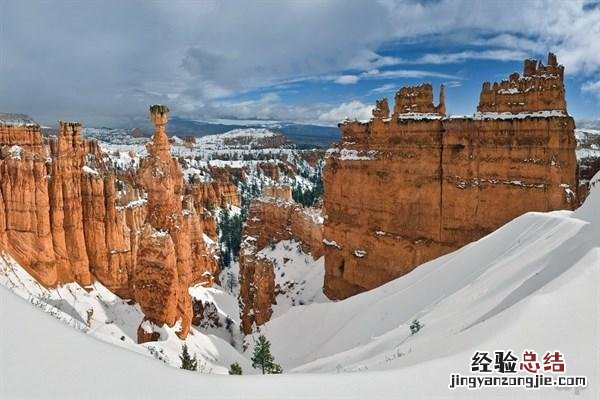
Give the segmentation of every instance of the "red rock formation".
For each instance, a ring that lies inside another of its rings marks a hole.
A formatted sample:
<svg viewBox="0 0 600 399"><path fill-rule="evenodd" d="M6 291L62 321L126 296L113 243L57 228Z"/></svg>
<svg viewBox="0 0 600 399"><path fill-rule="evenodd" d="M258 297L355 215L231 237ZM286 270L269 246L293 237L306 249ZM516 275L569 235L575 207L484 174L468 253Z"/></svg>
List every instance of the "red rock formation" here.
<svg viewBox="0 0 600 399"><path fill-rule="evenodd" d="M191 196L183 197L183 181L177 162L171 158L165 132L166 116L165 109L158 107L152 114L158 128L150 148L150 157L143 162L139 178L132 175L132 181L144 183L147 195L131 188L117 193L115 174L104 166L98 142L83 140L79 122L60 122L57 137L50 137L45 144L38 125L25 115L0 114L0 250L6 250L45 287L52 287L59 283L75 281L85 286L97 279L119 296L138 300L149 322L172 325L181 320L180 337L186 337L192 315L190 295L186 292L190 284L201 282L211 285L220 271L214 257L216 248L209 248L204 239L204 222L197 213ZM155 335L140 331L141 340Z"/></svg>
<svg viewBox="0 0 600 399"><path fill-rule="evenodd" d="M269 260L257 255L263 249L271 242L294 239L301 242L304 252L309 253L316 259L323 255L322 232L322 222L316 214L314 209L306 209L291 200L291 188L279 186L277 187L266 187L262 197L254 200L250 205L247 221L242 234L244 238L240 252L240 300L242 304L241 315L241 329L246 334L251 334L254 325L258 326L267 322L272 314L271 305L275 303L276 297L274 266Z"/></svg>
<svg viewBox="0 0 600 399"><path fill-rule="evenodd" d="M233 176L231 168L227 167L225 168L210 168L210 175L214 178L210 182L195 181L186 186L186 194L192 198L195 211L199 216L203 232L211 239L217 241L218 237L216 222L214 215L216 209L226 205L241 206L241 198L237 187L233 181Z"/></svg>
<svg viewBox="0 0 600 399"><path fill-rule="evenodd" d="M49 184L51 231L59 281L63 282L76 281L82 285L89 285L92 281L86 247L83 224L82 195L82 169L85 163L86 149L85 143L81 136L81 125L76 122L61 122L59 124L59 131L57 139L50 142L52 159Z"/></svg>
<svg viewBox="0 0 600 399"><path fill-rule="evenodd" d="M147 320L157 325L167 324L172 327L179 321L178 335L184 339L189 331L193 315L191 298L187 290L195 278L211 284L219 270L213 257L205 256L207 252L201 233L200 222L192 204L183 209L182 198L184 187L182 175L177 160L170 155L166 126L168 119L168 108L164 106L152 106L150 110L151 119L155 126L155 131L152 141L148 145L149 156L142 161L140 167L140 180L147 194L147 211L145 224L139 245L134 273L135 278L134 289L135 298L143 310ZM139 340L149 339L142 325L138 329ZM193 200L189 196L185 202Z"/></svg>
<svg viewBox="0 0 600 399"><path fill-rule="evenodd" d="M115 292L126 297L129 284L129 274L121 270L131 268L131 260L127 253L129 233L121 215L115 208L114 178L104 168L99 148L96 142L82 140L78 123L60 123L57 138L49 138L45 146L38 125L31 122L26 124L12 123L3 124L1 170L4 200L2 206L5 215L4 234L7 238L3 247L8 251L45 286L53 286L60 282L76 281L84 285L89 284L94 276ZM23 142L11 153L9 145L15 146Z"/></svg>
<svg viewBox="0 0 600 399"><path fill-rule="evenodd" d="M329 151L324 174L324 211L326 215L324 230L326 277L324 291L331 298L344 298L375 287L409 272L418 265L474 241L525 212L570 209L575 205L576 171L574 121L565 113L562 69L551 55L548 67L533 68L530 61L526 62L525 77L494 86L495 99L490 100L488 87L484 85L479 113L472 117L442 118L442 107L433 107L430 85L400 90L396 96L395 114L391 119L385 119L385 107L381 102L370 123L346 122L341 126L342 142ZM514 86L524 93L522 106L507 108L514 94L497 92ZM490 112L509 109L513 111L546 111L536 114L504 115ZM560 86L551 90L542 90L547 84Z"/></svg>
<svg viewBox="0 0 600 399"><path fill-rule="evenodd" d="M280 169L278 164L269 162L262 162L257 165L258 169L260 169L264 175L277 182L280 178Z"/></svg>
<svg viewBox="0 0 600 399"><path fill-rule="evenodd" d="M440 99L438 107L433 105L433 90L431 84L420 84L422 85L401 88L395 95L394 116L402 114L419 113L432 113L441 115L445 115L445 103L444 86L442 85L440 89ZM387 106L387 100L384 102L376 104L375 110L378 114L389 114L389 112L385 113L385 106ZM383 109L379 110L380 105Z"/></svg>
<svg viewBox="0 0 600 399"><path fill-rule="evenodd" d="M291 186L287 185L280 185L278 186L267 186L264 188L262 193L263 197L272 198L282 200L286 202L293 202Z"/></svg>
<svg viewBox="0 0 600 399"><path fill-rule="evenodd" d="M555 54L549 53L548 58L548 66L534 60L524 60L524 75L521 79L518 73L512 73L508 79L492 85L488 82L483 83L478 110L480 112L528 112L550 110L558 110L566 112L565 92L563 83L564 67L558 64Z"/></svg>
<svg viewBox="0 0 600 399"><path fill-rule="evenodd" d="M192 185L189 190L194 199L195 204L210 210L226 205L231 205L240 206L241 201L237 186L230 181L215 180L211 182L199 182Z"/></svg>
<svg viewBox="0 0 600 399"><path fill-rule="evenodd" d="M49 157L48 147L44 147L39 125L29 119L23 124L19 118L15 119L3 114L0 125L0 145L2 149L0 163L0 182L3 200L0 206L4 220L0 224L4 226L3 236L4 248L42 284L51 287L57 283L58 277L50 223L50 201L48 189L48 172L46 163Z"/></svg>

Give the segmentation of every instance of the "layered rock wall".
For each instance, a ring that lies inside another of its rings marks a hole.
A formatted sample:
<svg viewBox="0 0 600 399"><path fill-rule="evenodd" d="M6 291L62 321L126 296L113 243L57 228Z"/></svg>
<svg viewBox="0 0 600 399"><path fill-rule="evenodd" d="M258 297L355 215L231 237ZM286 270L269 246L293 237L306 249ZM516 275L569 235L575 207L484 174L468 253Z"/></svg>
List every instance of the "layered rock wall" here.
<svg viewBox="0 0 600 399"><path fill-rule="evenodd" d="M158 114L156 137L150 147L150 157L142 162L139 175L133 179L142 181L144 190L117 191L117 182L114 172L105 167L98 143L82 139L80 123L60 122L57 137L43 138L38 125L25 115L0 114L0 249L8 252L45 287L73 281L85 286L97 279L122 298L136 298L145 313L147 321L159 325L180 323L179 335L183 338L188 334L191 317L191 300L187 290L190 284L201 282L211 285L218 274L218 265L215 259L216 248L210 247L204 235L205 223L196 211L193 196L184 194L182 176L176 161L170 157L165 131L166 113ZM147 334L141 333L142 340L147 339Z"/></svg>
<svg viewBox="0 0 600 399"><path fill-rule="evenodd" d="M544 65L541 61L531 60L525 60L523 78L517 73L511 74L508 80L504 80L498 83L484 82L480 97L480 101L477 111L482 112L528 112L550 110L566 111L565 91L563 82L564 72L564 67L558 64L555 54L550 53L548 57L548 65Z"/></svg>
<svg viewBox="0 0 600 399"><path fill-rule="evenodd" d="M565 113L562 69L551 54L548 67L533 65L531 61L525 61L525 76L494 87L516 86L525 94L518 100L526 103L509 109L515 113L505 114L511 93L499 93L495 100L487 97L488 85L484 84L479 112L472 117L444 118L440 106L433 106L429 88L422 86L398 91L393 117L386 116L387 102L378 102L371 122L363 123L346 121L341 125L342 141L328 152L324 174L324 211L326 215L324 232L326 276L324 291L331 298L344 298L375 287L409 272L418 265L478 239L525 212L570 209L575 206L576 170L574 120ZM545 85L558 83L560 87L544 90Z"/></svg>
<svg viewBox="0 0 600 399"><path fill-rule="evenodd" d="M267 322L272 314L271 306L276 300L276 290L274 270L274 265L267 259L260 256L259 252L271 243L286 240L296 240L300 242L305 253L310 253L315 260L323 255L322 232L322 221L317 210L310 208L304 208L291 200L291 193L289 189L281 188L266 187L262 197L254 200L250 205L247 221L242 234L244 238L240 253L240 301L242 305L241 314L241 329L246 334L251 334L254 325L259 326Z"/></svg>

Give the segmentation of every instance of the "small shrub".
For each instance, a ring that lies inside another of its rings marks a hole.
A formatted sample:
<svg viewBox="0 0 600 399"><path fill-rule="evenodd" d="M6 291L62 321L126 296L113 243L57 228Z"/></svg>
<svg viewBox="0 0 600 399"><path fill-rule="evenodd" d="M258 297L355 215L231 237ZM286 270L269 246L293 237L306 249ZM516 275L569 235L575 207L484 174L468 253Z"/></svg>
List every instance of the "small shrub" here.
<svg viewBox="0 0 600 399"><path fill-rule="evenodd" d="M423 325L418 321L420 320L415 319L410 326L411 335L413 335L420 331L423 327Z"/></svg>
<svg viewBox="0 0 600 399"><path fill-rule="evenodd" d="M229 372L230 375L242 375L243 373L241 366L236 362L230 365Z"/></svg>

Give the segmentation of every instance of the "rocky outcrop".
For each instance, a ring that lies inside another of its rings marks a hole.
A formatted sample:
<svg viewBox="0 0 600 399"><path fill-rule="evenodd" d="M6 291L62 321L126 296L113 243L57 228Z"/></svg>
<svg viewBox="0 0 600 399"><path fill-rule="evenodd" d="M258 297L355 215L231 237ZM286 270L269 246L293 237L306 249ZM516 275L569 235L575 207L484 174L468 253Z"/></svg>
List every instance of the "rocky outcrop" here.
<svg viewBox="0 0 600 399"><path fill-rule="evenodd" d="M439 106L433 106L430 85L401 89L397 94L392 118L387 117L387 102L379 102L369 123L345 121L341 126L343 140L328 152L324 174L324 204L325 220L324 233L326 274L324 291L331 298L344 298L375 287L409 272L417 265L454 250L489 233L524 212L572 209L577 203L575 192L577 186L575 153L574 120L565 112L562 68L550 54L548 67L526 61L524 78L513 76L509 80L492 86L484 84L478 113L468 117L444 118L442 98Z"/></svg>
<svg viewBox="0 0 600 399"><path fill-rule="evenodd" d="M193 314L191 298L188 292L189 285L196 279L211 284L219 269L213 257L209 256L201 235L200 222L193 206L193 199L187 197L188 208L183 208L182 197L184 190L183 178L177 160L170 155L170 146L166 132L166 126L168 119L168 108L164 106L152 106L150 110L151 119L155 126L155 130L152 140L148 145L149 156L142 160L140 167L140 180L147 194L147 214L137 253L137 262L134 269L134 295L145 315L145 319L138 329L138 342L149 338L144 324L147 320L155 325L166 324L171 327L178 323L177 335L184 339L189 331ZM191 231L196 234L192 238Z"/></svg>
<svg viewBox="0 0 600 399"><path fill-rule="evenodd" d="M208 182L199 182L192 185L189 190L193 198L196 205L210 210L227 205L231 205L240 206L241 201L237 186L232 181L215 180Z"/></svg>
<svg viewBox="0 0 600 399"><path fill-rule="evenodd" d="M46 286L57 285L58 275L51 231L48 162L52 161L49 157L49 148L44 146L39 126L28 117L3 114L0 124L0 146L2 147L0 163L0 180L2 201L0 205L2 219L0 224L3 228L2 234L3 247L41 283Z"/></svg>
<svg viewBox="0 0 600 399"><path fill-rule="evenodd" d="M420 113L430 113L434 114L445 115L445 93L443 84L440 89L440 98L438 106L433 106L433 87L429 84L420 84L422 85L401 88L395 95L395 102L393 116L397 116L405 114ZM385 112L387 108L387 99L385 102L377 103L374 111L373 116L377 118L387 118L389 112Z"/></svg>
<svg viewBox="0 0 600 399"><path fill-rule="evenodd" d="M8 252L45 287L53 287L61 283L75 281L84 286L98 280L122 298L136 298L146 315L146 324L170 325L180 322L179 336L186 337L192 316L191 299L187 291L189 285L200 282L211 285L218 274L214 243L204 235L205 221L197 212L192 195L184 195L182 176L176 161L170 157L165 131L166 117L165 108L157 107L152 114L157 124L157 132L149 149L150 157L143 161L138 175L131 176L131 181L143 186L143 192L119 181L112 170L106 167L97 142L82 139L80 123L60 122L56 137L43 138L38 124L25 115L0 114L0 249ZM141 328L141 341L156 336Z"/></svg>
<svg viewBox="0 0 600 399"><path fill-rule="evenodd" d="M305 253L310 253L315 260L323 255L322 232L322 221L319 210L311 208L304 208L291 200L291 190L289 186L265 187L262 197L252 201L249 208L248 219L242 233L243 241L240 252L240 301L242 305L241 314L241 329L246 334L250 334L255 326L259 326L267 322L272 314L271 305L275 303L277 287L275 283L274 266L269 260L259 255L260 251L272 243L285 240L295 240L300 242Z"/></svg>
<svg viewBox="0 0 600 399"><path fill-rule="evenodd" d="M484 82L480 97L480 101L477 111L482 112L527 112L551 110L557 110L566 112L566 106L565 91L563 82L564 72L564 67L558 64L555 54L549 53L548 58L548 66L543 65L541 61L531 60L525 60L523 78L517 73L511 74L508 80L504 80L498 83Z"/></svg>

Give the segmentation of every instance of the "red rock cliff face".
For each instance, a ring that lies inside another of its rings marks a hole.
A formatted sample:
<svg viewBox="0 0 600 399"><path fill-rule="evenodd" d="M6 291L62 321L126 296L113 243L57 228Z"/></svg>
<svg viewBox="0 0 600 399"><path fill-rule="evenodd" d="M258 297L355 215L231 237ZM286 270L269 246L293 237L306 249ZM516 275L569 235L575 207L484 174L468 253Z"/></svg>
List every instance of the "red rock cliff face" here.
<svg viewBox="0 0 600 399"><path fill-rule="evenodd" d="M150 150L151 156L144 161L136 180L142 181L146 193L131 189L117 193L115 175L103 163L100 149L96 142L82 139L80 123L60 122L57 137L50 137L45 144L37 124L24 115L0 114L0 250L6 250L44 286L53 287L60 283L75 281L85 286L97 279L122 298L136 298L150 322L172 326L179 320L181 324L180 337L186 337L191 317L191 300L187 291L190 284L201 282L212 284L219 271L214 256L215 248L209 248L204 239L204 222L197 213L191 196L183 196L183 180L176 161L170 157L164 129L167 114L157 116L157 134Z"/></svg>
<svg viewBox="0 0 600 399"><path fill-rule="evenodd" d="M291 190L289 186L265 187L263 196L253 201L250 205L247 222L242 233L244 239L240 252L240 300L242 304L241 315L241 328L244 334L251 334L254 325L259 326L267 322L272 314L271 306L276 300L276 292L274 267L269 260L259 256L258 252L265 248L271 241L280 241L293 239L301 242L305 253L311 253L315 260L323 255L322 232L322 225L314 216L311 209L306 209L291 200Z"/></svg>
<svg viewBox="0 0 600 399"><path fill-rule="evenodd" d="M3 115L3 121L0 125L0 145L2 149L0 163L0 180L2 201L0 205L0 224L3 228L1 234L4 248L42 284L48 286L56 285L58 279L58 275L51 231L50 214L49 179L47 161L49 161L49 149L44 146L39 126L30 120L11 119L9 115Z"/></svg>
<svg viewBox="0 0 600 399"><path fill-rule="evenodd" d="M117 210L114 177L104 167L98 143L84 140L80 137L80 124L71 122L60 122L57 137L48 139L45 145L41 136L39 126L32 122L26 123L5 123L2 127L2 155L0 170L2 181L3 200L0 204L5 218L2 235L7 237L2 246L9 252L45 286L54 286L58 283L76 281L83 285L89 285L95 277L120 296L127 297L132 258L129 249L130 233L122 211Z"/></svg>
<svg viewBox="0 0 600 399"><path fill-rule="evenodd" d="M490 103L487 96L489 84L484 84L479 112L472 117L444 118L442 104L433 107L430 89L423 86L401 90L396 96L395 112L390 119L387 102L378 102L372 121L367 123L347 122L341 125L342 142L329 151L324 172L324 210L326 214L324 230L326 276L324 291L331 298L344 298L375 287L409 272L418 265L478 239L525 212L570 209L575 206L576 170L574 122L565 109L561 66L550 56L549 67L534 67L531 61L525 62L525 77L496 85L496 92L517 86L522 94L517 101L509 97L515 94L502 92ZM514 101L526 103L518 107L506 108ZM417 110L405 107L408 103L417 104ZM547 84L559 86L546 91ZM500 114L508 110L515 113Z"/></svg>

